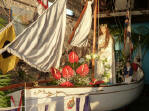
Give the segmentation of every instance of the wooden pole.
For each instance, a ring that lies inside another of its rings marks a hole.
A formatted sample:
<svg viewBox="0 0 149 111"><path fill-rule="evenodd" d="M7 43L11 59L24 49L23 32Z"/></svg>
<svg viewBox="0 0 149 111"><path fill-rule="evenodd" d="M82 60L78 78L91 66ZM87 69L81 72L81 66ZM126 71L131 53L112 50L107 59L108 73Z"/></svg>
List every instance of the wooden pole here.
<svg viewBox="0 0 149 111"><path fill-rule="evenodd" d="M96 50L96 28L97 18L96 20L97 16L97 0L94 0L94 27L93 40L93 46L92 53L95 54ZM94 68L95 66L95 60L93 58L92 63L92 73L93 71L92 76L92 80L94 78L95 74Z"/></svg>
<svg viewBox="0 0 149 111"><path fill-rule="evenodd" d="M9 9L9 22L11 22L11 9Z"/></svg>
<svg viewBox="0 0 149 111"><path fill-rule="evenodd" d="M74 36L76 30L80 23L82 19L84 14L85 14L88 4L88 1L87 1L79 17L79 18L76 23L73 29L73 31L70 36L68 42L70 44Z"/></svg>

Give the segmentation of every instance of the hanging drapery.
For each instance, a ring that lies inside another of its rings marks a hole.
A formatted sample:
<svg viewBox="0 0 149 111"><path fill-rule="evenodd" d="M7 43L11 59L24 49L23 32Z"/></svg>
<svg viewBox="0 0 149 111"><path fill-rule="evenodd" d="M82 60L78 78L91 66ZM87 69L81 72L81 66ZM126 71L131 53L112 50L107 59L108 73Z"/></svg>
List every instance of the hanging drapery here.
<svg viewBox="0 0 149 111"><path fill-rule="evenodd" d="M91 4L92 6L92 1L88 1L87 6L87 7L84 14L82 19L81 19L80 23L76 29L75 28L75 32L72 32L71 36L73 36L72 40L70 42L72 43L69 43L73 46L82 47L86 47L88 42L88 35L91 29L92 19L92 11Z"/></svg>
<svg viewBox="0 0 149 111"><path fill-rule="evenodd" d="M54 2L52 6L47 9L41 16L18 36L14 41L4 48L5 49L0 50L0 53L4 52L6 50L10 53L14 54L15 55L33 67L34 67L41 71L45 72L49 72L49 70L51 66L55 67L59 67L61 55L62 55L62 51L65 33L66 25L66 0L58 0Z"/></svg>
<svg viewBox="0 0 149 111"><path fill-rule="evenodd" d="M126 19L125 22L124 35L124 52L125 56L130 57L131 54L133 49L133 45L131 39L131 16L129 11L127 11Z"/></svg>
<svg viewBox="0 0 149 111"><path fill-rule="evenodd" d="M18 111L17 108L0 108L0 111Z"/></svg>
<svg viewBox="0 0 149 111"><path fill-rule="evenodd" d="M0 55L0 70L1 70L3 74L5 74L9 71L13 69L14 69L14 68L16 65L18 60L16 56L14 56L6 51L4 52ZM9 25L0 31L0 49L4 48L6 45L13 41L16 37L14 27L11 22Z"/></svg>
<svg viewBox="0 0 149 111"><path fill-rule="evenodd" d="M25 89L25 105L26 111L40 111L42 110L37 110L40 106L38 105L44 105L42 106L47 108L46 111L90 111L90 98L88 94L89 92L88 91L82 92L84 94L80 95L81 94L77 91L79 90L75 91L74 92L74 88L69 88L71 89L65 88L67 89L61 88L42 88L34 88L30 89ZM51 109L49 110L47 110L47 109ZM47 106L44 106L45 105Z"/></svg>
<svg viewBox="0 0 149 111"><path fill-rule="evenodd" d="M22 106L22 101L23 99L22 98L24 98L22 97L23 96L23 91L22 90L12 93L7 96L10 96L10 101L11 101L11 107L19 107L17 108L17 111L22 111L22 107L21 107ZM13 111L13 110L10 110L10 111ZM15 109L15 108L14 108ZM15 111L15 110L14 111Z"/></svg>
<svg viewBox="0 0 149 111"><path fill-rule="evenodd" d="M56 109L56 102L53 101L53 102L46 101L48 102L34 105L26 106L26 111L55 111Z"/></svg>
<svg viewBox="0 0 149 111"><path fill-rule="evenodd" d="M85 95L80 95L82 96L78 95L79 96L76 95L74 96L66 96L64 100L64 111L90 111L90 105L89 96Z"/></svg>

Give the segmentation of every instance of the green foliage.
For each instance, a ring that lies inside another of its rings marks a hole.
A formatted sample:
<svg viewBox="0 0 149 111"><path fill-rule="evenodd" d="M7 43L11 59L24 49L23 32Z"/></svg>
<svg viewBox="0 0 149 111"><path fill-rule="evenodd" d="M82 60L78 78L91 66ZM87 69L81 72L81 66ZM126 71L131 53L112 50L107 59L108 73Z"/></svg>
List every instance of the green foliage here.
<svg viewBox="0 0 149 111"><path fill-rule="evenodd" d="M111 67L108 63L107 65L108 61L107 58L103 60L102 61L104 68L104 75L103 73L102 77L105 77L109 79L110 78L110 74L109 71L111 68Z"/></svg>
<svg viewBox="0 0 149 111"><path fill-rule="evenodd" d="M0 17L0 29L4 27L7 23L7 21Z"/></svg>
<svg viewBox="0 0 149 111"><path fill-rule="evenodd" d="M3 92L5 91L0 91L0 107L8 107L9 105L9 98L10 97L6 96L9 92L7 91ZM9 85L11 82L10 75L8 74L6 75L2 75L2 73L0 73L0 87L4 87ZM7 23L7 21L2 18L0 18L0 29L4 27L5 27L5 26Z"/></svg>
<svg viewBox="0 0 149 111"><path fill-rule="evenodd" d="M91 79L91 75L87 75L89 76L82 77L78 74L75 74L77 75L73 77L71 81L76 85L74 86L89 86L89 84L91 80L89 79Z"/></svg>
<svg viewBox="0 0 149 111"><path fill-rule="evenodd" d="M67 65L71 67L75 70L78 68L76 67L78 67L82 64L80 63L74 63L66 62L65 65L66 67Z"/></svg>
<svg viewBox="0 0 149 111"><path fill-rule="evenodd" d="M8 107L9 103L9 97L5 96L10 92L7 91L3 92L5 91L0 91L0 107ZM11 82L10 75L6 74L8 75L4 75L0 74L0 87L4 87L9 85Z"/></svg>
<svg viewBox="0 0 149 111"><path fill-rule="evenodd" d="M148 32L148 28L144 27L138 27L140 28L136 30L140 31L140 33L136 33L132 28L131 37L131 39L133 43L134 49L135 51L137 49L140 44L143 50L144 48L144 52L143 57L149 49L149 33L145 33ZM115 41L115 42L120 41L120 43L123 43L124 41L124 32L118 27L114 26L110 26L109 29L110 29L110 33L114 36L118 36L118 37ZM139 41L139 37L140 35L140 39ZM123 51L122 54L123 56ZM145 29L147 30L144 30Z"/></svg>

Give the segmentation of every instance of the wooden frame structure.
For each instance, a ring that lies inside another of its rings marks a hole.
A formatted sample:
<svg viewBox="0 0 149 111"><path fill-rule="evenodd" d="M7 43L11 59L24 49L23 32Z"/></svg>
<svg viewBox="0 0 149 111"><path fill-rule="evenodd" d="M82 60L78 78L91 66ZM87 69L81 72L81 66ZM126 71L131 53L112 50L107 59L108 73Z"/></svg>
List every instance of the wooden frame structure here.
<svg viewBox="0 0 149 111"><path fill-rule="evenodd" d="M106 18L115 17L122 16L126 16L127 11L122 11L120 12L112 12L107 14L105 13L98 14L97 18ZM142 15L149 15L149 10L140 10L142 11L136 10L137 11L133 10L135 11L131 11L131 15L134 16L136 16L139 15L137 16Z"/></svg>

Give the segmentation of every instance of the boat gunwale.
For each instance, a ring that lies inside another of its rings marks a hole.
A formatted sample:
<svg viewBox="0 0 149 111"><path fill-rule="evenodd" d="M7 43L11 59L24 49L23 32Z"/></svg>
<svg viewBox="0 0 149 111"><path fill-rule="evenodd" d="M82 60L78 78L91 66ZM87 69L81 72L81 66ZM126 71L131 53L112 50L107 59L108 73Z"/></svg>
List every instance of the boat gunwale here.
<svg viewBox="0 0 149 111"><path fill-rule="evenodd" d="M31 87L25 87L25 89L29 89L38 88L94 88L105 87L109 87L122 86L129 85L138 84L142 82L143 80L144 82L144 77L138 81L133 82L129 83L122 83L110 85L100 85L99 87L91 86L77 86L67 87L63 86L65 87L59 86L45 86Z"/></svg>
<svg viewBox="0 0 149 111"><path fill-rule="evenodd" d="M128 89L120 90L112 91L108 92L104 92L104 90L100 89L102 90L98 90L94 92L94 91L90 93L87 94L90 95L97 95L101 94L99 95L103 94L101 95L106 94L117 93L126 92L132 90L134 90L140 87L141 86L143 85L139 83L141 83L145 80L143 79L142 79L139 81L134 83L128 84L124 84L119 86L128 85L132 85L137 83L138 85L132 88L132 87ZM32 87L28 88L30 87L26 88L28 91L28 89L32 89L45 88L101 88L99 87L38 87L30 88ZM75 94L65 94L65 92L60 92L63 93L68 96L77 95ZM83 95L87 93L79 93L81 94L76 94L79 95Z"/></svg>

